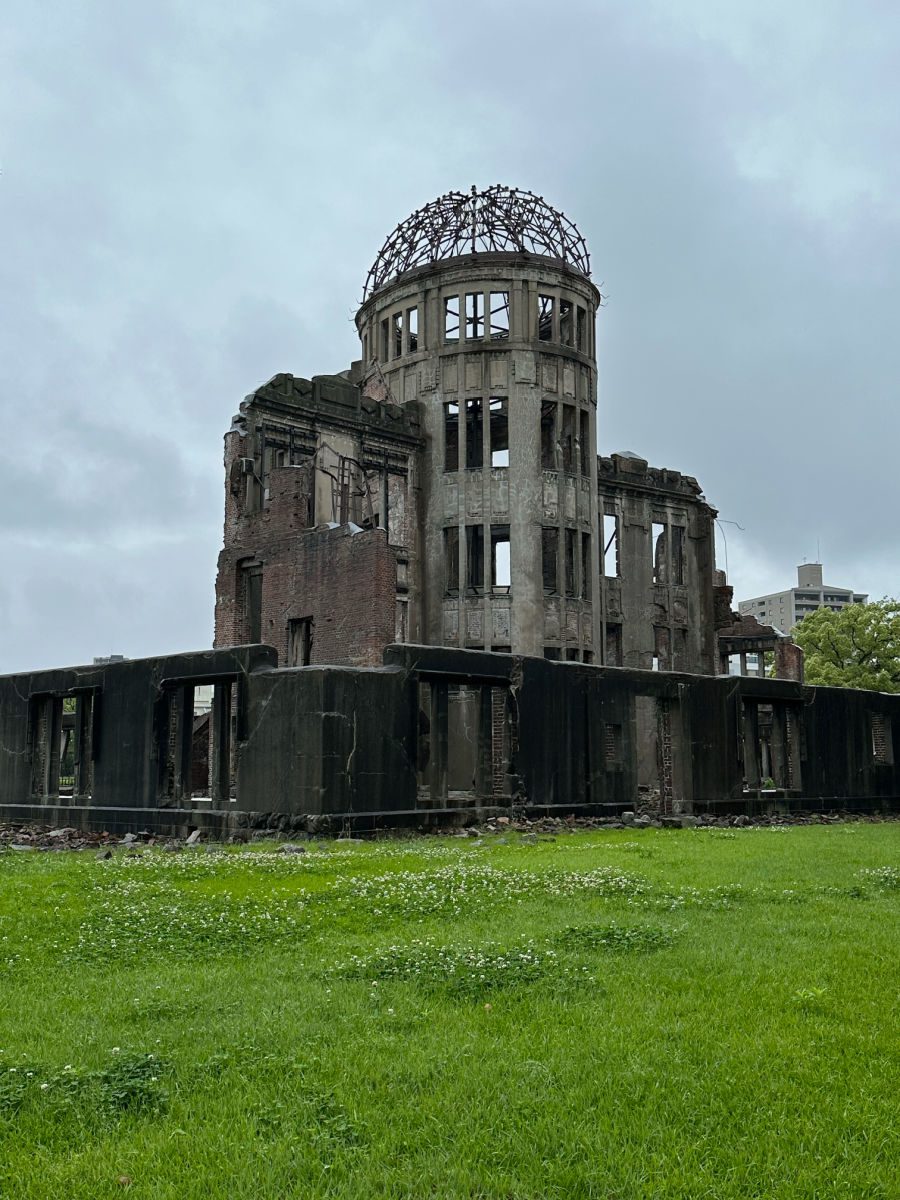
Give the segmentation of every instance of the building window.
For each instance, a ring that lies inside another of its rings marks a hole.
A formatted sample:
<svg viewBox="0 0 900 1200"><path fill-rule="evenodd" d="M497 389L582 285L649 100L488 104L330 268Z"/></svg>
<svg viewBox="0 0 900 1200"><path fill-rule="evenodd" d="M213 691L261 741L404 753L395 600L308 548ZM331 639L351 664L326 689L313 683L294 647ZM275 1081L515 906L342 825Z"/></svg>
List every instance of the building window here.
<svg viewBox="0 0 900 1200"><path fill-rule="evenodd" d="M243 596L243 618L244 636L248 644L257 644L261 642L262 618L262 599L263 569L261 563L240 564Z"/></svg>
<svg viewBox="0 0 900 1200"><path fill-rule="evenodd" d="M490 337L492 341L499 340L505 340L509 338L509 291L490 292Z"/></svg>
<svg viewBox="0 0 900 1200"><path fill-rule="evenodd" d="M444 423L444 471L457 471L459 467L459 405L453 401L444 405L445 418Z"/></svg>
<svg viewBox="0 0 900 1200"><path fill-rule="evenodd" d="M873 760L879 765L892 765L894 761L891 725L891 718L883 714L871 713L870 720Z"/></svg>
<svg viewBox="0 0 900 1200"><path fill-rule="evenodd" d="M575 430L575 407L564 403L562 407L562 434L561 438L562 466L564 473L570 474L574 473L576 461Z"/></svg>
<svg viewBox="0 0 900 1200"><path fill-rule="evenodd" d="M407 598L397 598L396 602L395 617L395 639L398 644L405 644L408 640L408 621L409 603Z"/></svg>
<svg viewBox="0 0 900 1200"><path fill-rule="evenodd" d="M653 583L658 584L669 583L668 560L666 530L666 524L653 522L651 529L651 558L653 569Z"/></svg>
<svg viewBox="0 0 900 1200"><path fill-rule="evenodd" d="M389 357L389 323L387 317L380 321L380 361L387 362Z"/></svg>
<svg viewBox="0 0 900 1200"><path fill-rule="evenodd" d="M543 470L556 470L556 442L557 402L550 400L543 400L541 407L541 465Z"/></svg>
<svg viewBox="0 0 900 1200"><path fill-rule="evenodd" d="M288 620L288 666L299 667L310 665L312 661L313 631L313 617L308 617Z"/></svg>
<svg viewBox="0 0 900 1200"><path fill-rule="evenodd" d="M509 437L508 414L508 400L504 398L491 397L489 403L491 468L507 467L509 463Z"/></svg>
<svg viewBox="0 0 900 1200"><path fill-rule="evenodd" d="M671 570L671 582L676 585L684 585L684 554L685 530L682 526L672 525L669 530L670 536Z"/></svg>
<svg viewBox="0 0 900 1200"><path fill-rule="evenodd" d="M671 669L670 640L670 632L667 627L655 626L654 631L654 670L666 670Z"/></svg>
<svg viewBox="0 0 900 1200"><path fill-rule="evenodd" d="M31 794L40 800L57 799L61 796L90 797L93 789L93 768L97 741L100 692L93 690L86 690L63 695L34 695L30 698L28 736L31 764Z"/></svg>
<svg viewBox="0 0 900 1200"><path fill-rule="evenodd" d="M484 302L483 293L467 293L465 298L466 310L466 339L471 340L481 340L484 335Z"/></svg>
<svg viewBox="0 0 900 1200"><path fill-rule="evenodd" d="M551 527L542 527L542 566L543 590L545 595L558 595L558 556L559 532L557 528Z"/></svg>
<svg viewBox="0 0 900 1200"><path fill-rule="evenodd" d="M574 342L573 305L571 301L566 299L561 299L559 308L560 318L560 342L566 346L573 346Z"/></svg>
<svg viewBox="0 0 900 1200"><path fill-rule="evenodd" d="M591 580L592 574L591 551L591 538L589 533L581 533L581 597L585 600L590 600L592 595Z"/></svg>
<svg viewBox="0 0 900 1200"><path fill-rule="evenodd" d="M612 666L622 666L622 624L606 623L605 630L606 649L605 654L605 665Z"/></svg>
<svg viewBox="0 0 900 1200"><path fill-rule="evenodd" d="M578 306L576 312L576 346L579 351L587 352L588 348L586 344L586 311L582 306Z"/></svg>
<svg viewBox="0 0 900 1200"><path fill-rule="evenodd" d="M619 567L619 552L618 519L615 514L604 514L602 519L603 529L603 550L601 567L605 577L618 577L620 572Z"/></svg>
<svg viewBox="0 0 900 1200"><path fill-rule="evenodd" d="M582 410L580 414L580 436L579 441L581 473L585 478L590 476L591 451L590 438L590 420L588 411Z"/></svg>
<svg viewBox="0 0 900 1200"><path fill-rule="evenodd" d="M444 299L444 321L445 327L444 342L449 343L456 343L459 339L460 320L459 313L459 296L451 296Z"/></svg>
<svg viewBox="0 0 900 1200"><path fill-rule="evenodd" d="M443 547L445 586L445 594L450 595L457 595L459 591L459 530L457 526L450 526L443 529Z"/></svg>
<svg viewBox="0 0 900 1200"><path fill-rule="evenodd" d="M418 307L407 308L406 318L407 330L407 349L409 353L415 353L418 349Z"/></svg>
<svg viewBox="0 0 900 1200"><path fill-rule="evenodd" d="M392 318L392 357L397 358L403 356L403 316L402 311L394 314Z"/></svg>
<svg viewBox="0 0 900 1200"><path fill-rule="evenodd" d="M483 465L483 404L480 398L466 400L466 469L480 469Z"/></svg>
<svg viewBox="0 0 900 1200"><path fill-rule="evenodd" d="M510 542L510 530L509 525L491 525L491 582L492 590L496 592L508 592L511 583Z"/></svg>
<svg viewBox="0 0 900 1200"><path fill-rule="evenodd" d="M621 724L607 722L604 726L604 764L606 770L616 770L621 768L623 764L623 737Z"/></svg>
<svg viewBox="0 0 900 1200"><path fill-rule="evenodd" d="M561 657L561 653L559 647L545 646L543 650L543 656L545 660L554 661L558 661Z"/></svg>
<svg viewBox="0 0 900 1200"><path fill-rule="evenodd" d="M576 547L577 531L568 528L564 530L565 560L565 596L574 598L576 594Z"/></svg>
<svg viewBox="0 0 900 1200"><path fill-rule="evenodd" d="M551 295L538 294L538 334L539 340L546 341L553 341L553 333L555 300Z"/></svg>
<svg viewBox="0 0 900 1200"><path fill-rule="evenodd" d="M481 592L484 587L484 527L480 524L466 526L466 582L467 590Z"/></svg>

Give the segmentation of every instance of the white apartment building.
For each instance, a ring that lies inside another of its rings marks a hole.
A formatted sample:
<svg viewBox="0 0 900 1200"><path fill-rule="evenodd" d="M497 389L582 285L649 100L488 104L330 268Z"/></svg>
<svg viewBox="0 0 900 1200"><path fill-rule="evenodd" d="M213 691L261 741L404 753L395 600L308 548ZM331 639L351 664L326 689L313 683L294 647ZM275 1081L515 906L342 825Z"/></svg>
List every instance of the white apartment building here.
<svg viewBox="0 0 900 1200"><path fill-rule="evenodd" d="M838 611L850 604L866 604L869 595L856 593L849 589L823 584L823 568L821 563L810 563L797 566L798 579L797 586L783 591L738 602L741 616L754 616L761 624L770 625L783 632L787 632L806 615L821 608L828 608Z"/></svg>

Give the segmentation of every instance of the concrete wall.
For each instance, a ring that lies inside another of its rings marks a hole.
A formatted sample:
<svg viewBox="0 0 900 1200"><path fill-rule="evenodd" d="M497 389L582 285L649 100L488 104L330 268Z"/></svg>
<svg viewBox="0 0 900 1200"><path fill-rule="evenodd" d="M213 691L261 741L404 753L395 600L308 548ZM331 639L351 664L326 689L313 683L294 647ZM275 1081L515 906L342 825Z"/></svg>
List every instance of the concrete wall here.
<svg viewBox="0 0 900 1200"><path fill-rule="evenodd" d="M433 645L508 651L590 661L599 656L599 627L593 605L598 576L596 524L596 372L594 326L600 294L588 278L552 259L531 254L467 254L407 273L372 296L357 314L365 379L381 382L395 402L419 401L425 438L422 472L423 551L419 587L424 602L420 640ZM490 572L491 527L509 528L511 572L510 586L492 587ZM506 403L508 422L508 465L492 465L488 418L490 400ZM480 525L485 564L483 582L472 584L467 575L467 530ZM544 581L541 530L556 530L557 566L555 581ZM467 415L480 401L484 432L478 454L467 453ZM566 531L578 541L571 588L566 586ZM448 454L447 425L455 405L458 434L455 452ZM446 529L455 529L455 579L448 570ZM484 323L467 323L466 298L477 297ZM458 312L458 328L447 331L447 302ZM508 311L492 322L490 310L506 296ZM542 420L555 428L542 453ZM540 296L549 299L548 315L539 323ZM415 341L410 340L410 313L416 313Z"/></svg>
<svg viewBox="0 0 900 1200"><path fill-rule="evenodd" d="M308 380L279 374L245 400L225 439L225 525L216 583L215 646L263 641L276 647L282 666L302 661L375 666L388 643L416 636L418 627L418 450L421 444L417 407L379 403L344 376L321 376ZM290 653L299 620L312 620L311 655L294 659Z"/></svg>
<svg viewBox="0 0 900 1200"><path fill-rule="evenodd" d="M278 670L273 648L254 646L0 677L0 818L128 829L176 830L205 825L223 832L241 826L312 829L431 822L496 810L614 813L642 802L663 811L900 807L900 696L803 686L792 682L628 670L421 646L391 646L381 668L310 667ZM213 685L206 779L197 783L193 687ZM62 786L57 763L65 697L76 705L65 721L76 728L76 786ZM656 773L649 790L640 791L641 707L655 721Z"/></svg>

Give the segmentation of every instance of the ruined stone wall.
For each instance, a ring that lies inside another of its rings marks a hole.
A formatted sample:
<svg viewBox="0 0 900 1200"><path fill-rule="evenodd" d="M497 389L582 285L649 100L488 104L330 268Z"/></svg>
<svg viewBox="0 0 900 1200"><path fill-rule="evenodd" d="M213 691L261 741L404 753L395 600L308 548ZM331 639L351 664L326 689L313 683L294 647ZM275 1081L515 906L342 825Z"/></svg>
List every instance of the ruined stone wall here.
<svg viewBox="0 0 900 1200"><path fill-rule="evenodd" d="M312 530L302 538L267 547L262 592L262 639L277 648L280 664L305 665L291 660L289 652L289 633L292 621L311 620L309 663L360 666L380 666L384 648L395 640L396 560L387 543L385 530L352 532L348 526Z"/></svg>
<svg viewBox="0 0 900 1200"><path fill-rule="evenodd" d="M314 662L354 665L376 665L386 644L416 637L420 590L418 575L418 478L416 458L420 445L415 405L402 408L389 401L382 403L344 376L303 379L280 374L246 400L225 439L225 524L216 585L215 646L265 641L278 649L280 665L305 665Z"/></svg>
<svg viewBox="0 0 900 1200"><path fill-rule="evenodd" d="M636 668L715 674L714 509L706 503L696 479L671 470L654 468L635 455L616 455L598 460L599 520L602 542L600 593L605 664Z"/></svg>
<svg viewBox="0 0 900 1200"><path fill-rule="evenodd" d="M594 600L597 578L596 498L596 380L594 322L601 295L587 277L554 259L514 253L464 254L409 271L374 293L356 315L363 353L364 390L420 405L425 444L421 460L421 612L418 639L426 644L529 653L590 662L597 656L598 628ZM509 563L509 573L492 570L498 560L491 543Z"/></svg>

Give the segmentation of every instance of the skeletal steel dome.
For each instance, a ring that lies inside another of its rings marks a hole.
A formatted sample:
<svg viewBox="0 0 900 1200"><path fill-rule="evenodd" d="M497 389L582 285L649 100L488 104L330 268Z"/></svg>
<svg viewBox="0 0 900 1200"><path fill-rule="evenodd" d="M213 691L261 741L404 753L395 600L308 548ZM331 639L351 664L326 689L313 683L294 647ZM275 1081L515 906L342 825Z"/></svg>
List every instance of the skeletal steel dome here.
<svg viewBox="0 0 900 1200"><path fill-rule="evenodd" d="M469 193L450 192L419 209L397 226L384 243L367 276L363 301L387 283L410 269L465 254L484 252L526 252L559 260L586 276L590 277L590 258L584 238L572 221L534 193L498 185L479 191L473 186Z"/></svg>

